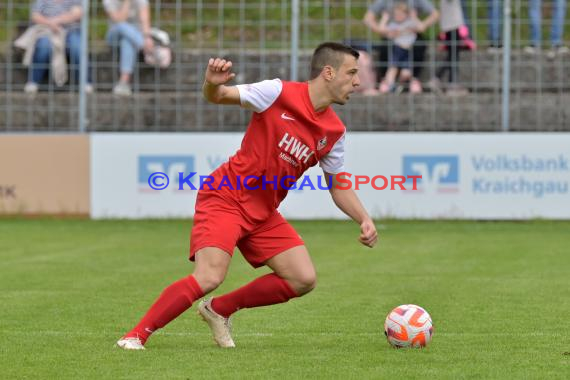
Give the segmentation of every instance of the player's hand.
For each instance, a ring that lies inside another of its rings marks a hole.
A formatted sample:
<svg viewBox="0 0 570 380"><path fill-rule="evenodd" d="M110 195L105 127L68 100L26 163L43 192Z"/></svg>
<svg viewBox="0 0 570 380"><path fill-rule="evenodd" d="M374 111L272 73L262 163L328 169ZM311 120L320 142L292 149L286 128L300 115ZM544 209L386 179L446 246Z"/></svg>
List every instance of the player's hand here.
<svg viewBox="0 0 570 380"><path fill-rule="evenodd" d="M368 220L363 221L360 226L361 230L361 234L360 235L359 240L362 244L371 248L374 247L378 239L378 235L374 224L371 219L366 219Z"/></svg>
<svg viewBox="0 0 570 380"><path fill-rule="evenodd" d="M237 74L231 72L232 62L224 59L218 58L210 58L208 64L205 76L205 81L210 84L215 85L221 85L226 83L232 80Z"/></svg>

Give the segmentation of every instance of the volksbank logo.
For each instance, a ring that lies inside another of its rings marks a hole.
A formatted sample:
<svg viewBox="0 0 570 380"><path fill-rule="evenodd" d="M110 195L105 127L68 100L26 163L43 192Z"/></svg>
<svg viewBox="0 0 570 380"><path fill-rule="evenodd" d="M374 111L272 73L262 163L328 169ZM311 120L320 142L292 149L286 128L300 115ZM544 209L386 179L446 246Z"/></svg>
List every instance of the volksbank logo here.
<svg viewBox="0 0 570 380"><path fill-rule="evenodd" d="M403 168L403 175L406 177L414 175L418 175L422 177L418 181L418 190L410 190L410 192L449 193L455 193L459 191L459 157L456 155L405 155L402 162Z"/></svg>
<svg viewBox="0 0 570 380"><path fill-rule="evenodd" d="M148 180L152 174L153 186L168 186L170 178L178 184L179 173L187 173L195 171L195 157L192 155L142 155L138 157L138 179L139 191L153 191L149 186Z"/></svg>

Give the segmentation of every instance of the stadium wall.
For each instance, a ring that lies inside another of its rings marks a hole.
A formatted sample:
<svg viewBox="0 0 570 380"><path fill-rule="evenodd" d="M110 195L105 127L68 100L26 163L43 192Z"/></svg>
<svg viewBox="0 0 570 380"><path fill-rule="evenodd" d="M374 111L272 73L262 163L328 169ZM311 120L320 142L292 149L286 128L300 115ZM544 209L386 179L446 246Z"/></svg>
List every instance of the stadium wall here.
<svg viewBox="0 0 570 380"><path fill-rule="evenodd" d="M528 219L533 218L570 219L570 135L566 134L402 133L349 133L347 137L346 170L352 174L351 180L354 185L356 175L369 177L422 175L413 192L411 179L404 184L406 190L394 189L375 190L370 183L360 185L358 193L374 217L466 219ZM91 135L91 217L99 218L192 217L196 190L179 190L177 180L180 171L186 174L207 175L239 148L242 133L150 134L128 134L96 133ZM280 210L286 217L302 219L344 218L343 214L334 207L326 190L311 190L309 186L291 191ZM164 172L170 179L170 185L164 190L151 190L147 179L153 172ZM316 187L321 170L313 167L308 173L312 184ZM375 182L378 188L384 184L380 177Z"/></svg>
<svg viewBox="0 0 570 380"><path fill-rule="evenodd" d="M89 200L90 183L89 160L89 137L85 135L2 135L0 139L0 215L42 215L89 216L90 211Z"/></svg>

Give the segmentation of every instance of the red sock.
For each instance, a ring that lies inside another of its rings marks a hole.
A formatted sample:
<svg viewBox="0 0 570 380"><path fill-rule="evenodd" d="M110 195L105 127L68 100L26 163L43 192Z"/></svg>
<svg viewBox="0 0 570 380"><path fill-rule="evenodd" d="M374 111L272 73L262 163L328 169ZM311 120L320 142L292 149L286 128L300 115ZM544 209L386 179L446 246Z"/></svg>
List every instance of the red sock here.
<svg viewBox="0 0 570 380"><path fill-rule="evenodd" d="M195 300L203 296L203 291L192 275L175 282L166 288L141 320L125 337L138 337L144 344L150 335L158 329L163 327L190 307Z"/></svg>
<svg viewBox="0 0 570 380"><path fill-rule="evenodd" d="M215 312L227 318L239 309L257 307L287 302L291 298L297 297L296 293L286 281L274 273L263 276L240 288L232 292L213 299L211 306Z"/></svg>

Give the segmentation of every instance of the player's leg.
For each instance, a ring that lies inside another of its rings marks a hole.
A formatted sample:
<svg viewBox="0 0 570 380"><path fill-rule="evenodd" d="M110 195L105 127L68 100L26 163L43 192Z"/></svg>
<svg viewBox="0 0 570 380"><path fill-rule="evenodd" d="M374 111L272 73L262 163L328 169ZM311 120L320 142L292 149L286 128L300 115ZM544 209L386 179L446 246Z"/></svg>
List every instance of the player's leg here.
<svg viewBox="0 0 570 380"><path fill-rule="evenodd" d="M177 281L166 287L138 324L117 343L123 348L129 348L142 347L152 333L166 325L192 306L193 302L218 287L225 277L231 258L229 254L216 247L207 247L198 251L195 256L196 265L193 274Z"/></svg>
<svg viewBox="0 0 570 380"><path fill-rule="evenodd" d="M295 292L298 297L302 296L310 292L316 287L317 277L315 269L307 249L304 245L288 250L268 260L265 264L273 270L275 275L285 280Z"/></svg>
<svg viewBox="0 0 570 380"><path fill-rule="evenodd" d="M290 299L307 293L313 288L316 282L315 270L303 241L296 231L279 213L275 212L263 225L259 226L238 242L238 247L242 254L251 265L255 267L267 265L275 272L260 277L248 284L228 294L213 299L212 304L214 310L226 318L239 309L264 306L286 302Z"/></svg>
<svg viewBox="0 0 570 380"><path fill-rule="evenodd" d="M212 299L212 308L220 315L227 318L240 309L272 305L286 302L292 298L304 295L312 290L316 284L316 275L315 270L305 246L299 246L287 250L273 257L265 262L274 272L260 277L246 285L227 294Z"/></svg>
<svg viewBox="0 0 570 380"><path fill-rule="evenodd" d="M290 224L276 211L267 221L251 230L237 244L242 254L252 266L257 267L268 265L283 272L282 268L287 264L278 265L287 257L296 258L296 262L308 270L302 272L298 271L284 272L288 278L295 279L290 283L275 273L267 274L228 294L201 302L198 308L201 314L206 311L214 322L210 323L216 342L222 347L235 347L231 335L229 318L237 309L250 308L282 303L307 292L314 286L314 270L303 241ZM218 339L217 335L224 335L227 339ZM279 256L283 259L272 259Z"/></svg>
<svg viewBox="0 0 570 380"><path fill-rule="evenodd" d="M201 315L208 322L213 333L214 339L219 346L225 348L236 347L231 335L231 328L230 315L241 309L272 305L286 302L292 298L301 296L309 292L316 286L316 276L314 268L305 246L298 246L289 249L269 259L264 263L275 271L258 278L248 284L229 293L212 299L202 301L198 308Z"/></svg>

